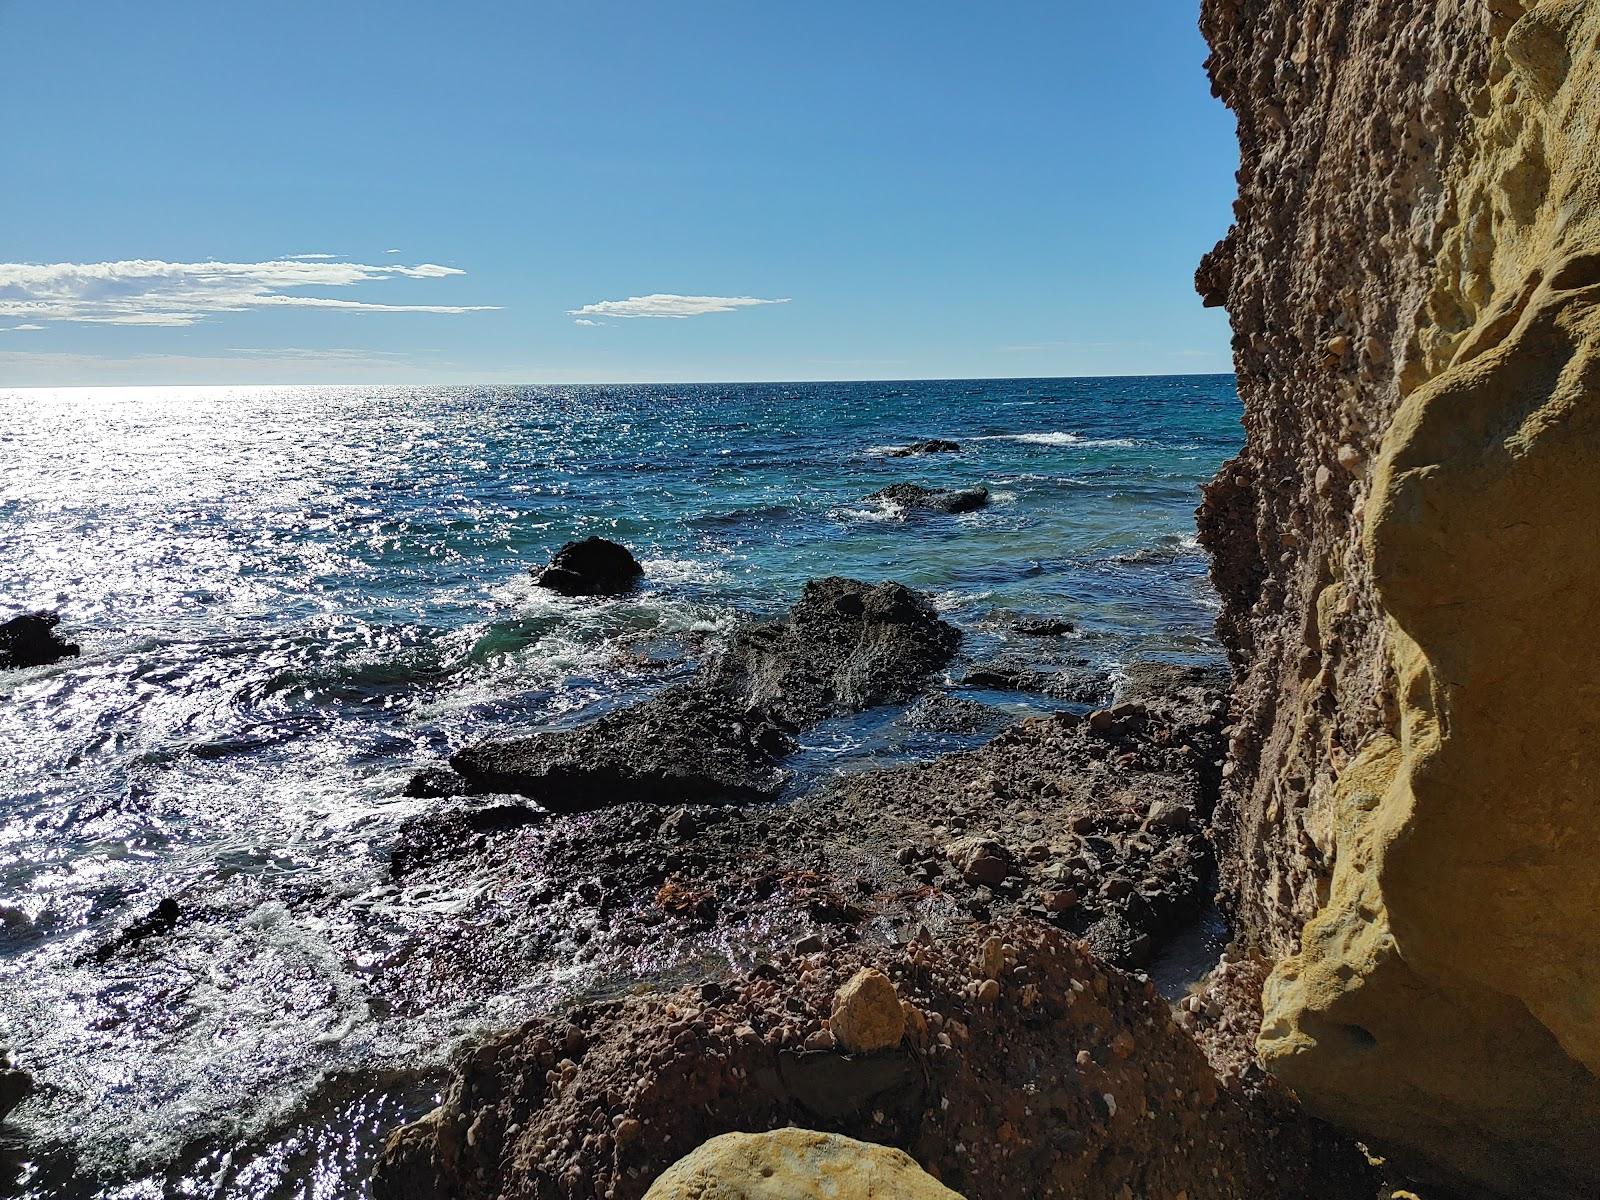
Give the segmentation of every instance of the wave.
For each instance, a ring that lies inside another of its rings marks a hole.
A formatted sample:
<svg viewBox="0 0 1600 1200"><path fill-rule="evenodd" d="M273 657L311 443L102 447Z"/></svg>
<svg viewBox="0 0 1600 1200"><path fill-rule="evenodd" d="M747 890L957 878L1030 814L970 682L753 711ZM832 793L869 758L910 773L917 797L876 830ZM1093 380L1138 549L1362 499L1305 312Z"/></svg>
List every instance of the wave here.
<svg viewBox="0 0 1600 1200"><path fill-rule="evenodd" d="M983 441L1003 440L1027 444L1053 446L1078 446L1086 448L1132 448L1142 444L1138 438L1086 438L1079 434L1065 431L1045 431L1008 434L984 435L970 440Z"/></svg>

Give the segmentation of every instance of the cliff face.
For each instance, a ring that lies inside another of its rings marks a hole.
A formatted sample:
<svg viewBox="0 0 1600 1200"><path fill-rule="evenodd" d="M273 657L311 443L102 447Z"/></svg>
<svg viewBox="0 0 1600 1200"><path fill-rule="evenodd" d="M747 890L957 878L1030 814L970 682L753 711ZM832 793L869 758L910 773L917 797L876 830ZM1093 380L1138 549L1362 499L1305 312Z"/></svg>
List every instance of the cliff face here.
<svg viewBox="0 0 1600 1200"><path fill-rule="evenodd" d="M1314 1108L1401 1154L1483 1192L1563 1196L1600 1191L1600 775L1600 144L1600 0L1324 0L1204 0L1214 87L1238 116L1242 157L1236 226L1202 264L1196 283L1232 320L1248 444L1212 485L1199 518L1225 604L1221 626L1239 680L1219 828L1227 892L1245 929L1280 962L1267 987L1260 1056Z"/></svg>

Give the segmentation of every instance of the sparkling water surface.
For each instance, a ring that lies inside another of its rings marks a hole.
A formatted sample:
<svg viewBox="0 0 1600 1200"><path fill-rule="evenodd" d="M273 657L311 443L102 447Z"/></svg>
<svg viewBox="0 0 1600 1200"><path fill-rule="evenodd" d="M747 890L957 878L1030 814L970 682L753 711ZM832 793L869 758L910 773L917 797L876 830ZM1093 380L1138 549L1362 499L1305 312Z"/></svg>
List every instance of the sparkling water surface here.
<svg viewBox="0 0 1600 1200"><path fill-rule="evenodd" d="M1199 486L1239 444L1238 404L1231 376L830 384L493 388L153 388L0 391L0 613L57 608L81 658L0 677L0 1034L41 1088L15 1115L22 1188L31 1195L356 1197L380 1132L427 1106L453 1041L539 1010L575 983L539 977L491 1004L398 1017L372 1001L365 982L407 950L407 924L460 898L389 887L384 850L398 821L429 803L400 797L410 772L477 737L569 721L658 685L711 649L742 616L779 613L814 576L888 577L925 590L968 635L963 662L1017 651L987 619L998 609L1066 616L1079 625L1070 651L1108 668L1140 658L1214 662L1213 599L1192 531ZM637 595L612 602L561 599L532 587L527 572L564 541L595 533L626 542L648 571ZM881 713L826 725L792 764L803 788L821 772L892 761L940 749ZM898 481L991 488L991 506L963 516L909 514L863 497ZM94 950L169 895L184 907L186 933L157 955L97 957ZM392 937L355 953L344 933L354 911L393 913ZM961 453L894 459L885 449L927 436L959 440ZM980 699L1021 710L1044 700L975 692Z"/></svg>

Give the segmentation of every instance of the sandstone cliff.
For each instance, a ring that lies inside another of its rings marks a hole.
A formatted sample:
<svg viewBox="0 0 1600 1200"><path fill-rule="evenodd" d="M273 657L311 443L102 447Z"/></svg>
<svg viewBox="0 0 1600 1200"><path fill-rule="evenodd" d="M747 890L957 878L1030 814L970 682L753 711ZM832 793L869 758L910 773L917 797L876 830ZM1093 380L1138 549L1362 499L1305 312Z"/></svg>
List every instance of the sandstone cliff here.
<svg viewBox="0 0 1600 1200"><path fill-rule="evenodd" d="M1593 862L1600 825L1600 152L1600 3L1595 0L1205 0L1202 19L1216 92L1237 113L1242 156L1235 227L1200 266L1201 294L1230 311L1248 444L1212 485L1199 517L1226 607L1220 624L1239 679L1219 827L1226 892L1246 931L1275 958L1258 1052L1311 1106L1409 1160L1483 1194L1570 1196L1600 1193L1600 871Z"/></svg>

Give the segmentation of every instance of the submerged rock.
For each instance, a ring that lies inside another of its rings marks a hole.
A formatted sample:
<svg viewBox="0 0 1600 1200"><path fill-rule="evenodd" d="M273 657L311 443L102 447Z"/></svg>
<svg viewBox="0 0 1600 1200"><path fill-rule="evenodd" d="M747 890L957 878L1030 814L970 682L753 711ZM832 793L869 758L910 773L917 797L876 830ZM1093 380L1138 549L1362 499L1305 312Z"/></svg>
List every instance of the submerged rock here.
<svg viewBox="0 0 1600 1200"><path fill-rule="evenodd" d="M883 501L896 504L908 510L934 511L955 514L979 510L988 504L989 490L981 486L962 489L936 489L909 483L901 483L892 485L868 496L868 501Z"/></svg>
<svg viewBox="0 0 1600 1200"><path fill-rule="evenodd" d="M17 616L0 624L0 669L7 669L47 665L80 654L79 646L66 641L54 632L60 621L60 615L50 612L36 612Z"/></svg>
<svg viewBox="0 0 1600 1200"><path fill-rule="evenodd" d="M630 591L645 572L629 550L620 544L600 537L590 537L580 541L568 542L557 551L549 565L536 574L536 584L568 596L614 596Z"/></svg>
<svg viewBox="0 0 1600 1200"><path fill-rule="evenodd" d="M927 454L960 452L961 446L957 442L936 438L920 440L894 449L888 452L887 457L907 457Z"/></svg>
<svg viewBox="0 0 1600 1200"><path fill-rule="evenodd" d="M713 1138L671 1166L649 1189L645 1200L796 1200L801 1197L828 1197L832 1200L963 1200L960 1196L929 1176L902 1150L794 1127L758 1134L732 1133Z"/></svg>

